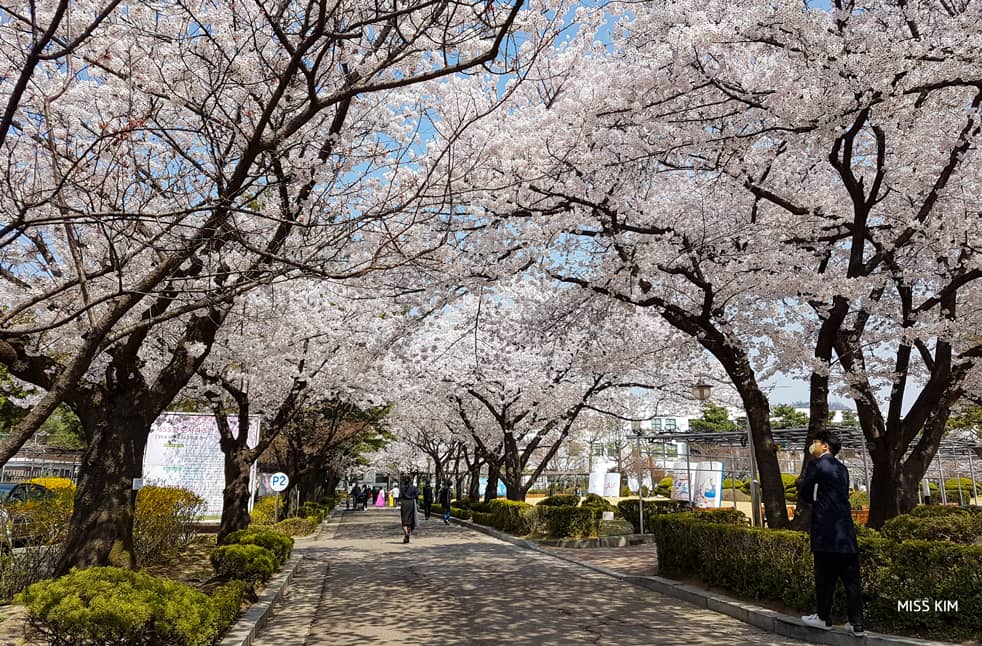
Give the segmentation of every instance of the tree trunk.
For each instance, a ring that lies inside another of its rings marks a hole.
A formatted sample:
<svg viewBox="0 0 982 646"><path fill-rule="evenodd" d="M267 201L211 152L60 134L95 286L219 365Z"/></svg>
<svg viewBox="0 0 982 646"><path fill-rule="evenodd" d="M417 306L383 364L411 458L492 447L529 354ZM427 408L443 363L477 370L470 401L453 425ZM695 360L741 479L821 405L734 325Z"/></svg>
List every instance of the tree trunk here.
<svg viewBox="0 0 982 646"><path fill-rule="evenodd" d="M763 500L766 520L769 527L775 529L786 529L789 525L784 488L777 456L777 449L772 436L769 417L769 408L765 401L755 401L751 398L752 405L746 406L761 487L761 496ZM761 392L760 399L764 398Z"/></svg>
<svg viewBox="0 0 982 646"><path fill-rule="evenodd" d="M228 535L235 531L247 528L251 520L248 508L248 503L252 493L249 489L250 470L252 461L252 450L243 445L229 450L224 453L225 487L223 491L223 507L218 539L219 544Z"/></svg>
<svg viewBox="0 0 982 646"><path fill-rule="evenodd" d="M492 499L496 498L500 471L500 466L489 462L488 465L488 480L484 494L484 502L487 503Z"/></svg>
<svg viewBox="0 0 982 646"><path fill-rule="evenodd" d="M869 489L870 509L867 523L869 527L879 530L885 521L901 513L901 499L904 495L900 482L900 466L892 460L890 447L886 446L885 438L880 437L876 443L875 449L871 452L872 470Z"/></svg>
<svg viewBox="0 0 982 646"><path fill-rule="evenodd" d="M150 427L141 422L139 414L126 414L134 411L107 405L97 421L90 417L85 422L88 444L82 456L73 510L62 555L55 569L55 577L65 575L74 567L83 568L112 565L134 569L137 565L133 540L134 507L136 494L132 487L134 478L141 476L144 451Z"/></svg>

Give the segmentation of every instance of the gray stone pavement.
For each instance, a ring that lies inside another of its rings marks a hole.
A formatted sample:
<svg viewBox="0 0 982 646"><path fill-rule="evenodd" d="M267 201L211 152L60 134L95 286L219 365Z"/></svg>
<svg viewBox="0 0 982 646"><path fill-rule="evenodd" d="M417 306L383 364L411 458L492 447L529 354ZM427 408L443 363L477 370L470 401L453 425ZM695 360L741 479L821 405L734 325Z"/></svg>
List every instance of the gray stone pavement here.
<svg viewBox="0 0 982 646"><path fill-rule="evenodd" d="M274 607L274 614L253 643L258 646L404 644L537 644L713 644L724 645L805 643L767 633L742 622L541 553L530 551L455 525L445 526L437 516L423 524L409 545L403 544L396 509L371 510L364 512L344 512L337 527L324 532L316 539L297 546L305 555L284 597Z"/></svg>

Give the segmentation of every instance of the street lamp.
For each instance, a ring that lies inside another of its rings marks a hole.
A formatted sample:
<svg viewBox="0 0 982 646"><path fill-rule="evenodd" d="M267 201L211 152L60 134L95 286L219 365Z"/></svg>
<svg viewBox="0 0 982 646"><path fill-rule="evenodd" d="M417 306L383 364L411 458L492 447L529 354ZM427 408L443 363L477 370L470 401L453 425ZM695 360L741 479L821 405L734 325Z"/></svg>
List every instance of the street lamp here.
<svg viewBox="0 0 982 646"><path fill-rule="evenodd" d="M710 399L712 387L710 384L701 382L691 387L691 392L694 398L701 402Z"/></svg>
<svg viewBox="0 0 982 646"><path fill-rule="evenodd" d="M644 532L643 499L642 491L643 481L643 475L641 459L641 444L640 444L642 433L641 425L640 421L631 421L631 427L636 439L636 452L638 479L639 515L639 527L640 533L643 537Z"/></svg>

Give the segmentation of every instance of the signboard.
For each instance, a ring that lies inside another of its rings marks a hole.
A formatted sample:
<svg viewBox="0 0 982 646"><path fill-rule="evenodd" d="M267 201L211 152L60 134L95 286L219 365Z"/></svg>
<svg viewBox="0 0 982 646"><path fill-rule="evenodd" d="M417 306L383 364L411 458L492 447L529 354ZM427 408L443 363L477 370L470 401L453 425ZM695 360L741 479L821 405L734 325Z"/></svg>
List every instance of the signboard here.
<svg viewBox="0 0 982 646"><path fill-rule="evenodd" d="M677 460L674 464L672 476L673 480L671 496L672 500L691 501L695 507L703 508L719 508L722 503L723 462L693 462L687 467L685 460ZM691 479L691 498L690 495L690 477Z"/></svg>
<svg viewBox="0 0 982 646"><path fill-rule="evenodd" d="M588 493L592 493L598 495L604 496L604 487L605 473L601 471L590 472L588 487Z"/></svg>
<svg viewBox="0 0 982 646"><path fill-rule="evenodd" d="M603 496L616 497L620 495L620 491L621 473L608 473L604 475Z"/></svg>
<svg viewBox="0 0 982 646"><path fill-rule="evenodd" d="M273 473L270 479L270 488L277 493L284 491L288 487L289 483L288 475L282 472Z"/></svg>
<svg viewBox="0 0 982 646"><path fill-rule="evenodd" d="M144 455L143 478L144 485L184 487L202 497L206 501L205 519L216 519L221 517L225 482L224 469L224 456L219 445L220 435L214 417L210 414L176 413L164 413L152 425ZM259 416L250 416L247 446L254 447L258 444L260 420ZM257 465L253 464L250 473L250 492L255 490ZM229 416L229 424L233 435L238 433L238 420L233 416ZM253 501L250 496L250 510Z"/></svg>

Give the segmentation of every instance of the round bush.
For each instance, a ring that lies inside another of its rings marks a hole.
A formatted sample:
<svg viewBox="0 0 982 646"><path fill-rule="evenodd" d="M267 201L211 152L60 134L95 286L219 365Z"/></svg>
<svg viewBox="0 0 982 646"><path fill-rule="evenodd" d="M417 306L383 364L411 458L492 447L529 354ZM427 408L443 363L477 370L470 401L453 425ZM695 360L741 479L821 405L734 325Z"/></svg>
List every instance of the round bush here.
<svg viewBox="0 0 982 646"><path fill-rule="evenodd" d="M247 545L257 545L266 549L273 553L276 560L277 567L286 561L291 554L294 543L292 537L283 534L272 530L272 528L249 528L233 532L226 536L222 543L224 545L240 544Z"/></svg>
<svg viewBox="0 0 982 646"><path fill-rule="evenodd" d="M53 644L83 644L87 646L114 646L120 644L139 646L207 646L213 643L218 633L218 612L213 601L206 595L186 585L131 570L109 567L99 567L74 571L62 578L35 583L18 596L18 601L28 606L28 624Z"/></svg>
<svg viewBox="0 0 982 646"><path fill-rule="evenodd" d="M609 511L619 514L617 508L603 497L589 492L584 498L580 504L581 507L589 507L598 509L601 511Z"/></svg>
<svg viewBox="0 0 982 646"><path fill-rule="evenodd" d="M900 515L885 522L880 531L883 537L898 542L911 540L946 541L957 543L968 544L974 543L982 539L982 516L963 514L950 514L924 517L919 517L908 515Z"/></svg>
<svg viewBox="0 0 982 646"><path fill-rule="evenodd" d="M258 545L250 544L234 544L217 547L211 554L211 562L218 576L227 579L235 579L251 583L264 582L270 579L276 568L276 557L272 552Z"/></svg>

